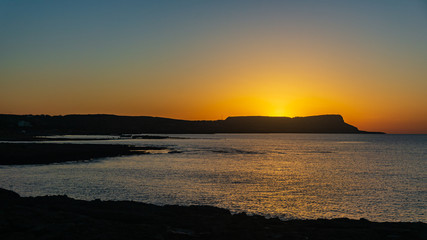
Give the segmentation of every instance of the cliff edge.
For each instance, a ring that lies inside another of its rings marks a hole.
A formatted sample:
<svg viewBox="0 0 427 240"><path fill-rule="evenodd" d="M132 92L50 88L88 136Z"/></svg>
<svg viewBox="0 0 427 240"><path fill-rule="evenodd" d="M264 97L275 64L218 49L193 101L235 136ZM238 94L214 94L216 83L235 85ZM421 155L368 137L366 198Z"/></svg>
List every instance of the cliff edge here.
<svg viewBox="0 0 427 240"><path fill-rule="evenodd" d="M359 130L353 126L345 123L341 115L324 115L304 117L293 117L295 118L281 117L249 116L241 117L229 117L225 120L205 121L191 121L157 117L143 116L122 116L98 114L94 115L68 115L60 116L38 115L14 115L0 114L0 134L6 135L21 134L23 133L33 135L84 134L108 134L141 133L183 134L188 133L198 134L215 133L369 133Z"/></svg>

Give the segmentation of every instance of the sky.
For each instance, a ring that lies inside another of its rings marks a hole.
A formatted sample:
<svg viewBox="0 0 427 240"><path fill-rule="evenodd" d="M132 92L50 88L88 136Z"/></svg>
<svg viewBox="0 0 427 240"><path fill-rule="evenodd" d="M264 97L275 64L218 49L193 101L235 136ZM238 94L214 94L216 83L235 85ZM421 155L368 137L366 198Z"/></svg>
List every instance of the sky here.
<svg viewBox="0 0 427 240"><path fill-rule="evenodd" d="M0 0L0 114L47 114L54 115L99 113L138 116L155 116L194 120L215 120L233 116L263 115L268 116L305 116L325 114L341 114L346 122L362 130L392 133L427 133L427 0L326 0L274 1L192 0L120 1Z"/></svg>

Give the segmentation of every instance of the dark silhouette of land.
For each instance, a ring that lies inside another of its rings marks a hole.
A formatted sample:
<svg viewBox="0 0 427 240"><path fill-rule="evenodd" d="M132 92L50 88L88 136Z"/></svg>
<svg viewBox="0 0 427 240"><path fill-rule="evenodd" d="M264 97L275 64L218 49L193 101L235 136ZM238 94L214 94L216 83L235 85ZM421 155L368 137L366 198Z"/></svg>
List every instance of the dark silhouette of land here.
<svg viewBox="0 0 427 240"><path fill-rule="evenodd" d="M38 164L44 164L57 163L69 161L82 161L97 158L142 154L146 154L150 150L161 150L166 148L160 147L139 147L124 145L102 144L69 144L41 143L0 143L0 165L15 165Z"/></svg>
<svg viewBox="0 0 427 240"><path fill-rule="evenodd" d="M60 116L38 115L12 115L2 114L0 117L0 135L17 137L23 133L31 135L79 134L110 134L143 133L181 134L188 133L198 134L205 133L368 133L359 130L355 127L344 122L342 116L338 115L326 115L290 118L286 117L264 117L260 116L244 117L229 117L225 120L207 121L191 121L166 118L141 116L140 117L108 115L70 115Z"/></svg>
<svg viewBox="0 0 427 240"><path fill-rule="evenodd" d="M300 220L282 221L278 219L267 219L261 216L248 216L244 214L231 215L228 210L209 206L158 206L149 204L127 201L102 201L98 200L90 201L75 200L66 196L20 197L17 193L0 188L0 239L6 240L11 239L234 239L282 239L297 240L311 239L316 240L371 239L416 240L427 239L427 224L419 222L413 223L395 222L377 223L362 219L358 220L343 219L321 220Z"/></svg>
<svg viewBox="0 0 427 240"><path fill-rule="evenodd" d="M224 120L210 121L191 121L154 117L139 117L108 115L73 115L59 116L37 115L8 115L2 114L0 118L0 140L19 142L15 144L9 143L0 143L0 165L29 164L45 164L69 161L79 161L97 158L147 153L143 150L151 150L139 147L107 144L72 144L22 143L22 141L46 141L59 140L63 141L72 140L96 140L96 135L91 138L72 139L63 137L53 139L37 137L43 135L83 134L88 135L104 134L109 135L118 135L123 138L159 139L170 138L169 136L160 136L146 135L146 133L264 133L366 133L346 123L340 115L327 115L291 118L283 117L263 117L259 116L247 117L230 117Z"/></svg>

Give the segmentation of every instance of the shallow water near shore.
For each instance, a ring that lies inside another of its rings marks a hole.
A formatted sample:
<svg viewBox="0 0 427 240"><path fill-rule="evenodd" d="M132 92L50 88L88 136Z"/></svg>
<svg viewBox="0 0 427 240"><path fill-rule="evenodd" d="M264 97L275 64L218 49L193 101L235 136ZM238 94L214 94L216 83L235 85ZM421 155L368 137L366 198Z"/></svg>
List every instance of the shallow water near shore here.
<svg viewBox="0 0 427 240"><path fill-rule="evenodd" d="M49 165L7 166L0 167L0 187L13 190L24 196L32 196L65 194L74 198L90 200L98 198L104 200L131 200L157 204L208 205L229 209L234 212L243 212L260 214L266 216L277 216L283 219L306 219L347 217L356 219L363 218L373 221L427 221L427 135L375 135L353 134L216 134L212 135L167 135L175 138L168 139L121 139L113 140L103 139L87 141L66 141L77 143L131 144L138 146L166 146L172 151L160 151L145 155L106 158L83 162L73 162Z"/></svg>

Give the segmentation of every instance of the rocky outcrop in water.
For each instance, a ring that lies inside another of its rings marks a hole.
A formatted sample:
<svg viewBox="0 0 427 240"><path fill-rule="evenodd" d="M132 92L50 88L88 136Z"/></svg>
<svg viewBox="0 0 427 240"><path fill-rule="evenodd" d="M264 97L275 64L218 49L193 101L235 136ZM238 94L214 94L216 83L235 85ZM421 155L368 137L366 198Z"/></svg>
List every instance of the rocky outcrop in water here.
<svg viewBox="0 0 427 240"><path fill-rule="evenodd" d="M72 144L42 143L0 143L0 165L16 165L39 164L44 164L57 163L71 161L83 161L98 158L143 154L147 153L151 150L164 150L164 147L156 147L152 146L148 147L138 147L125 145L111 144Z"/></svg>

